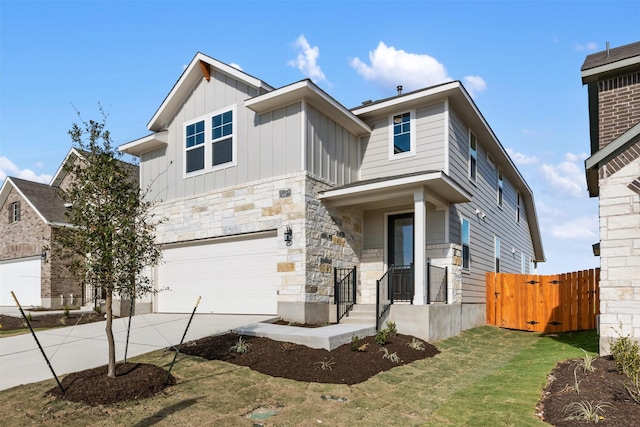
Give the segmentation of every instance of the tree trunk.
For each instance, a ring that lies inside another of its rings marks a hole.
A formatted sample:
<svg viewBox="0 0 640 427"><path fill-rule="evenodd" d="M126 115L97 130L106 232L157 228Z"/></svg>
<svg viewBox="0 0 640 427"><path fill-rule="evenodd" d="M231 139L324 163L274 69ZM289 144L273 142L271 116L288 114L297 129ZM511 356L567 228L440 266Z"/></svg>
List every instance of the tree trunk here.
<svg viewBox="0 0 640 427"><path fill-rule="evenodd" d="M107 289L106 296L106 333L108 345L108 377L113 378L117 377L116 376L115 343L114 340L112 326L113 315L112 312L112 306L113 296L111 291Z"/></svg>

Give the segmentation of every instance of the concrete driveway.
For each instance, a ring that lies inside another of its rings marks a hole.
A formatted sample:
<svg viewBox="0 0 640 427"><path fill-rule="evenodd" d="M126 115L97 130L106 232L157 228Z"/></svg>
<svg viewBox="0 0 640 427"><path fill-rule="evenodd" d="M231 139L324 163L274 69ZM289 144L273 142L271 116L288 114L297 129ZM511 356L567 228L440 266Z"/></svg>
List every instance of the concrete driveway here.
<svg viewBox="0 0 640 427"><path fill-rule="evenodd" d="M108 361L108 348L106 338L104 321L90 324L58 328L35 333L59 379L64 374L105 365ZM12 337L0 338L0 390L53 378L44 358L31 333ZM135 315L132 320L127 358L179 344L189 320L190 314L155 314ZM274 316L256 315L230 315L196 314L191 323L184 342L212 335L223 333L234 329L274 318ZM113 329L116 346L116 360L121 361L124 357L128 318L114 319Z"/></svg>

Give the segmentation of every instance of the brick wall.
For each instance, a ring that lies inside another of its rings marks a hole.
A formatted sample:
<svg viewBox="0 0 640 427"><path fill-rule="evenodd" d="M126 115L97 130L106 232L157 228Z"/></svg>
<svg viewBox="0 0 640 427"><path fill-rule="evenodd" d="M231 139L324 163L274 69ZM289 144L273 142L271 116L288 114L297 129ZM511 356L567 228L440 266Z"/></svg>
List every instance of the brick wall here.
<svg viewBox="0 0 640 427"><path fill-rule="evenodd" d="M640 122L640 72L636 72L598 82L599 124L599 149L601 149L617 138L633 126Z"/></svg>

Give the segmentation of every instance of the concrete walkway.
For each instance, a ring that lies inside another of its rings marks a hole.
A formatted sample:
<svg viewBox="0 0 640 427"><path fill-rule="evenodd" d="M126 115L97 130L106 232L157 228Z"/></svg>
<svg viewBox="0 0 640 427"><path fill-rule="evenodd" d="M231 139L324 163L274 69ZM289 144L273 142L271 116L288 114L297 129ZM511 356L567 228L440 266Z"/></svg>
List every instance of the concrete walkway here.
<svg viewBox="0 0 640 427"><path fill-rule="evenodd" d="M59 379L64 374L105 365L108 361L108 347L106 339L104 321L89 324L52 329L35 333ZM48 366L31 333L12 337L0 338L0 390L53 378ZM179 344L189 320L190 314L155 314L135 315L132 320L127 358ZM275 316L253 315L229 315L195 314L184 342L226 332L260 322L271 320ZM116 346L116 360L123 361L127 332L128 318L114 319L113 329ZM3 308L0 313L8 315L20 316L18 309L14 311ZM32 312L33 316L52 313Z"/></svg>

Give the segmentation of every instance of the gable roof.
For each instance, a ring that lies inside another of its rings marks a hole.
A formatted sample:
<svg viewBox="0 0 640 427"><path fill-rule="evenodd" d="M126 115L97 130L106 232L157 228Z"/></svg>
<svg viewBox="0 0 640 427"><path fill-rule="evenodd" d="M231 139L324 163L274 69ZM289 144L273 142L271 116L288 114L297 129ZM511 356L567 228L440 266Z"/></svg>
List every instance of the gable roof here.
<svg viewBox="0 0 640 427"><path fill-rule="evenodd" d="M0 191L0 206L4 205L11 189L14 189L29 205L44 222L50 226L66 226L70 225L66 219L64 202L59 193L59 189L48 185L13 177L7 177Z"/></svg>
<svg viewBox="0 0 640 427"><path fill-rule="evenodd" d="M173 87L149 122L147 128L152 131L157 132L166 130L167 125L183 101L193 88L203 77L204 73L210 73L209 66L252 87L266 91L272 91L274 88L262 81L240 70L206 55L198 51Z"/></svg>
<svg viewBox="0 0 640 427"><path fill-rule="evenodd" d="M67 154L50 182L49 186L59 188L66 175L70 172L64 167L77 158L84 160L91 153L89 152L78 148L72 147ZM118 160L128 173L131 179L135 182L139 184L140 180L139 173L139 166L120 160Z"/></svg>
<svg viewBox="0 0 640 427"><path fill-rule="evenodd" d="M623 69L629 67L640 66L640 41L630 44L588 55L585 60L581 68L582 83L586 84L619 72Z"/></svg>

